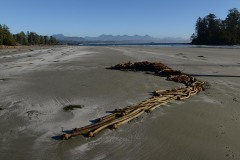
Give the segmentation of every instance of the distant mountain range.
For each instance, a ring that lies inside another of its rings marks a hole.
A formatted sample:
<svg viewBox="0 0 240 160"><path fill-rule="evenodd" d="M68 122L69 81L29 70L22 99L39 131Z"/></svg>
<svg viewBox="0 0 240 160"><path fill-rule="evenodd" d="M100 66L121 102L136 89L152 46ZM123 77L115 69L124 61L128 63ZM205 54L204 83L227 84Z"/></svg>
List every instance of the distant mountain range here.
<svg viewBox="0 0 240 160"><path fill-rule="evenodd" d="M51 36L55 37L58 41L74 41L78 42L85 41L85 39L81 37L71 37L65 36L62 34L56 34Z"/></svg>
<svg viewBox="0 0 240 160"><path fill-rule="evenodd" d="M132 36L126 35L115 35L117 36L111 35L103 35L105 34L101 35L97 37L84 37L85 40L90 41L140 41L142 40L147 41L145 40L149 41L153 41L157 39L151 37L148 35L142 36L136 35Z"/></svg>
<svg viewBox="0 0 240 160"><path fill-rule="evenodd" d="M159 38L154 38L148 35L143 36L137 35L132 36L126 35L106 35L104 34L97 37L73 37L65 36L62 34L56 34L51 36L55 37L58 40L64 42L80 43L93 42L115 42L138 43L146 43L150 42L159 43L188 43L191 41L186 39L175 37L166 37L161 39Z"/></svg>

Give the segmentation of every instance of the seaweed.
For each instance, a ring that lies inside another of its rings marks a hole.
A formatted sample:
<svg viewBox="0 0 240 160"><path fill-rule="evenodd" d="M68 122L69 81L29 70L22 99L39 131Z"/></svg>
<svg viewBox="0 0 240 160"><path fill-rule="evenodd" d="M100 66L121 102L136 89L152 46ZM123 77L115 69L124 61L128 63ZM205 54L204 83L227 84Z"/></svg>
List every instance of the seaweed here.
<svg viewBox="0 0 240 160"><path fill-rule="evenodd" d="M142 116L145 112L149 113L150 112L157 108L172 102L176 100L182 100L187 99L194 95L198 94L200 92L204 90L203 86L205 82L200 81L190 75L177 70L174 70L167 66L162 63L153 63L146 61L141 62L137 62L133 63L129 62L122 64L118 64L114 66L106 68L111 69L125 71L144 71L153 72L158 75L162 77L166 77L167 80L185 84L185 87L166 90L157 90L153 92L153 96L145 100L140 103L125 107L121 109L116 109L109 114L105 116L96 119L91 122L93 123L83 127L77 128L72 129L71 133L66 133L60 136L62 140L66 140L76 136L83 135L83 136L92 137L101 131L107 128L115 129L122 125L135 119ZM64 107L64 110L68 111L77 108L82 108L82 105L69 105Z"/></svg>
<svg viewBox="0 0 240 160"><path fill-rule="evenodd" d="M81 109L85 106L81 105L68 105L62 108L64 109L62 110L66 111L70 111L76 109Z"/></svg>

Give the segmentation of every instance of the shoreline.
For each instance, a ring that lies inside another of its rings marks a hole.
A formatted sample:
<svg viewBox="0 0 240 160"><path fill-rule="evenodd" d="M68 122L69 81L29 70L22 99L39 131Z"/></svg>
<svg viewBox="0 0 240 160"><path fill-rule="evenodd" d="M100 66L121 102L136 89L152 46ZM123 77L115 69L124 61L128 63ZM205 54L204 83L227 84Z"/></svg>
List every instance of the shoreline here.
<svg viewBox="0 0 240 160"><path fill-rule="evenodd" d="M4 54L17 53L21 53L29 51L38 50L52 48L57 48L65 46L63 45L34 45L30 46L0 46L0 55Z"/></svg>
<svg viewBox="0 0 240 160"><path fill-rule="evenodd" d="M16 53L20 53L29 51L45 49L53 48L70 47L150 47L175 48L204 48L208 49L206 48L212 49L210 48L217 49L240 49L240 45L196 45L188 43L135 43L131 44L133 43L120 44L122 43L112 44L105 43L103 44L94 44L88 43L90 44L78 45L41 45L21 46L3 46L5 45L0 46L0 54Z"/></svg>

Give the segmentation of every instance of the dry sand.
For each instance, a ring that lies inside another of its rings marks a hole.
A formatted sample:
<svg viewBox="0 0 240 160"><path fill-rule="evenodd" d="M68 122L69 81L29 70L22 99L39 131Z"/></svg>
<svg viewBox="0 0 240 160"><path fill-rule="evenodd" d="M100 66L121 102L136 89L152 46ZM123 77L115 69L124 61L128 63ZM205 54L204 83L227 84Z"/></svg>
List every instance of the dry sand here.
<svg viewBox="0 0 240 160"><path fill-rule="evenodd" d="M240 91L240 49L206 48L183 48L148 46L116 47L82 47L67 46L24 51L20 53L7 50L0 50L0 155L0 159L17 159L21 160L32 159L88 159L136 159L143 160L147 159L182 160L192 159L197 160L209 159L216 160L240 159ZM62 134L62 130L66 130L86 125L89 121L104 115L109 111L139 102L150 96L150 92L156 89L168 89L182 85L167 81L160 77L150 75L143 72L124 72L104 69L105 67L129 61L144 61L159 61L166 64L174 69L181 70L186 73L193 74L199 79L210 83L210 88L198 95L184 101L170 104L125 125L116 130L105 130L93 138L76 137L66 141L61 141L53 139L56 135ZM70 104L82 104L84 108L67 112L63 111L63 107Z"/></svg>

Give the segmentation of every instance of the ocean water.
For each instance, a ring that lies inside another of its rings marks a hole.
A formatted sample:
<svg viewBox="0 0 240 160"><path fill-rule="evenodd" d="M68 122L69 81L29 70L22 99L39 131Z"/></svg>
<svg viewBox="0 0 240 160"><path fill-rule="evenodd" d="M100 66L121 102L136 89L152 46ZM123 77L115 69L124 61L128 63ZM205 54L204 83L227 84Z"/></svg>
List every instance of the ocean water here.
<svg viewBox="0 0 240 160"><path fill-rule="evenodd" d="M191 47L192 45L188 43L83 43L85 44L80 44L80 46L159 46L172 47L176 46L174 47Z"/></svg>
<svg viewBox="0 0 240 160"><path fill-rule="evenodd" d="M189 43L106 43L102 42L104 43L87 43L79 44L79 46L157 46L168 47L172 47L189 48L231 48L236 49L240 48L240 45L220 45L222 46L214 45L193 45Z"/></svg>

